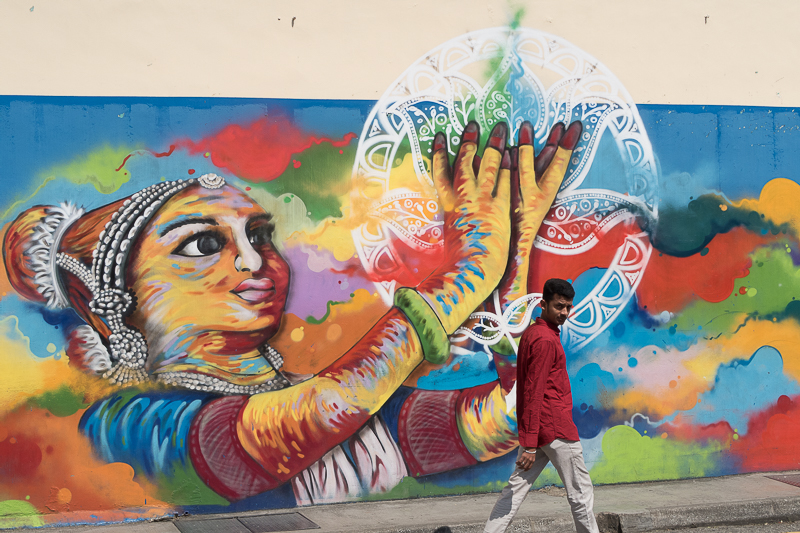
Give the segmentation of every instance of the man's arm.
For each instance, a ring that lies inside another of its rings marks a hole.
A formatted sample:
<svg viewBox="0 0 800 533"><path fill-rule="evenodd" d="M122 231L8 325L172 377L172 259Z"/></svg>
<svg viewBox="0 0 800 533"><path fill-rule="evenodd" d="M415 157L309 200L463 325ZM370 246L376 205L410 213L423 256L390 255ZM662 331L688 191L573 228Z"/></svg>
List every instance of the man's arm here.
<svg viewBox="0 0 800 533"><path fill-rule="evenodd" d="M539 432L541 417L541 412L546 384L557 353L554 343L547 339L541 338L529 346L521 346L521 351L525 350L524 356L520 358L525 366L524 372L525 382L517 385L523 387L523 401L525 406L523 420L518 420L519 432L519 441L521 446L527 449L534 449L538 447Z"/></svg>

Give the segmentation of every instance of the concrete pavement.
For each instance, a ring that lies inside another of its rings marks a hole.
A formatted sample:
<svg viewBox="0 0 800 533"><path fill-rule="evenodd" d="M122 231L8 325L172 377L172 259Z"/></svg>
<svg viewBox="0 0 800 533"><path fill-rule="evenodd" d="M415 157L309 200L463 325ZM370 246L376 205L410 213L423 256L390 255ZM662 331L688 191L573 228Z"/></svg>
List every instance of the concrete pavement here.
<svg viewBox="0 0 800 533"><path fill-rule="evenodd" d="M715 478L601 486L595 488L595 507L601 531L626 533L714 525L800 520L800 488L766 477L774 474L759 473ZM359 532L384 533L480 533L498 494L481 494L464 496L392 501L350 503L225 515L206 515L176 518L172 520L99 526L83 526L48 528L49 532L70 533L182 533L223 531L247 533L258 529L247 529L238 519L268 515L269 519L303 519L292 515L297 512L320 527L314 531L329 533ZM530 493L509 531L558 533L575 531L564 489L551 487ZM779 473L794 476L798 471ZM281 531L267 528L259 531Z"/></svg>

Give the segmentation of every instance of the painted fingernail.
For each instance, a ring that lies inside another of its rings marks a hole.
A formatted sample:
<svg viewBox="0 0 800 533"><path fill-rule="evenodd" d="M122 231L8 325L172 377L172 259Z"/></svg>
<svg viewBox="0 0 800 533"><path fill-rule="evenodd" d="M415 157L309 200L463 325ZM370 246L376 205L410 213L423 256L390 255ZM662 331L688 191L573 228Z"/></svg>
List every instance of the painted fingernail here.
<svg viewBox="0 0 800 533"><path fill-rule="evenodd" d="M470 121L467 125L463 133L462 138L462 142L477 142L479 137L479 130L478 125L475 121Z"/></svg>
<svg viewBox="0 0 800 533"><path fill-rule="evenodd" d="M561 140L565 130L565 126L563 122L556 123L552 128L546 144L557 146Z"/></svg>
<svg viewBox="0 0 800 533"><path fill-rule="evenodd" d="M509 151L505 149L501 162L501 169L510 169L511 167L511 156Z"/></svg>
<svg viewBox="0 0 800 533"><path fill-rule="evenodd" d="M487 143L487 147L493 148L502 153L505 149L507 136L508 128L505 122L499 122L493 129Z"/></svg>
<svg viewBox="0 0 800 533"><path fill-rule="evenodd" d="M546 145L535 159L534 169L536 176L542 176L544 172L550 164L557 149L557 145Z"/></svg>
<svg viewBox="0 0 800 533"><path fill-rule="evenodd" d="M443 132L438 132L435 136L433 144L433 151L436 152L445 148L446 144L446 138Z"/></svg>
<svg viewBox="0 0 800 533"><path fill-rule="evenodd" d="M531 123L526 121L521 124L519 135L519 145L533 145L533 127Z"/></svg>
<svg viewBox="0 0 800 533"><path fill-rule="evenodd" d="M514 169L518 168L519 153L518 149L519 150L517 146L515 146L510 148L511 164L511 168Z"/></svg>
<svg viewBox="0 0 800 533"><path fill-rule="evenodd" d="M582 125L580 121L576 121L571 124L562 138L559 144L562 148L569 150L573 150L576 146L580 138L582 130Z"/></svg>

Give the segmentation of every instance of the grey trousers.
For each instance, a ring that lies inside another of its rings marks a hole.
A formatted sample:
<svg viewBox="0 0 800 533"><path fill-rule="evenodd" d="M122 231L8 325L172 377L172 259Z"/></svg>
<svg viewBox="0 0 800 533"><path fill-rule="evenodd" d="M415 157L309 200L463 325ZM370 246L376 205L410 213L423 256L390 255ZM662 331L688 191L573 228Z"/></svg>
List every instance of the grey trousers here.
<svg viewBox="0 0 800 533"><path fill-rule="evenodd" d="M581 443L558 439L551 443L537 449L535 461L527 472L516 467L494 507L485 527L485 533L504 533L526 497L531 487L548 463L552 462L564 484L575 524L578 533L598 533L598 528L593 511L593 489L588 471L584 465ZM518 458L522 453L524 448L520 447L518 451Z"/></svg>

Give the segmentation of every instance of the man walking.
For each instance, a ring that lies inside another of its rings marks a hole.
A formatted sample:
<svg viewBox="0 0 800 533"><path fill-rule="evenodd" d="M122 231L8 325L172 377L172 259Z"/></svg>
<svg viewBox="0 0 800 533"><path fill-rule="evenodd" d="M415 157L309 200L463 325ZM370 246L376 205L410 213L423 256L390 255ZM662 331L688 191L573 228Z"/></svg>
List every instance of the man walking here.
<svg viewBox="0 0 800 533"><path fill-rule="evenodd" d="M515 469L493 509L485 528L485 533L499 533L504 532L526 497L532 485L551 460L565 487L576 527L578 533L599 533L593 510L593 489L589 475L584 463L578 432L572 418L572 398L564 351L560 341L559 328L566 320L572 308L575 291L569 282L559 279L550 279L544 284L541 317L523 333L519 346L517 364L517 420L520 445Z"/></svg>

